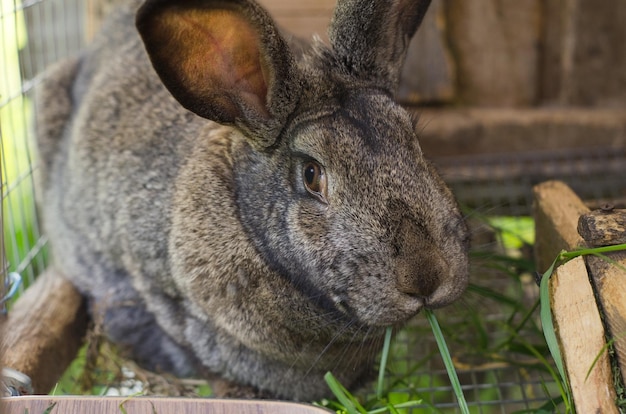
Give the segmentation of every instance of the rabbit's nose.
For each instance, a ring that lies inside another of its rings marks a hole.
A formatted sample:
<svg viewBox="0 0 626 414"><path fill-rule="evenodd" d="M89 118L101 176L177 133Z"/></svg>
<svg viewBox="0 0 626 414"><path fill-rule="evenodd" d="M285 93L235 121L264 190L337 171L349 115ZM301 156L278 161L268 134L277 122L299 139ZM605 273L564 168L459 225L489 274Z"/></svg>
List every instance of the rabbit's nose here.
<svg viewBox="0 0 626 414"><path fill-rule="evenodd" d="M397 257L396 274L396 284L399 291L410 295L425 298L429 297L437 290L448 271L447 264L435 247L428 241L424 230L408 219L404 219L401 227L399 241L401 246Z"/></svg>

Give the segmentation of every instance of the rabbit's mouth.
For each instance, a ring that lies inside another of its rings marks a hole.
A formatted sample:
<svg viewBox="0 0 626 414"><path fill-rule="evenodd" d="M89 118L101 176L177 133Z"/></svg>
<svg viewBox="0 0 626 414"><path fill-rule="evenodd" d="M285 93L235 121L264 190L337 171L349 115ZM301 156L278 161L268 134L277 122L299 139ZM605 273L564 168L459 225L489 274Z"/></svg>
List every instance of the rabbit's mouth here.
<svg viewBox="0 0 626 414"><path fill-rule="evenodd" d="M332 299L336 309L349 318L367 326L384 327L401 325L420 312L425 306L426 302L424 298L411 295L397 291L395 292L379 292L378 298L366 298L364 295L357 299L353 300L343 295L333 295Z"/></svg>

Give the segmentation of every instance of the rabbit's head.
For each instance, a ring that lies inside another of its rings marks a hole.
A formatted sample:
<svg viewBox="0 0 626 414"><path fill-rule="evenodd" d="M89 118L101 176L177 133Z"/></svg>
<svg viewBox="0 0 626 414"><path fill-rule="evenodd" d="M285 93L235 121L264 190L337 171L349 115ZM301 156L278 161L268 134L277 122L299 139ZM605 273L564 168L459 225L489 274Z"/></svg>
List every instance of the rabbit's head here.
<svg viewBox="0 0 626 414"><path fill-rule="evenodd" d="M234 128L232 133L244 138L232 142L234 194L238 217L257 251L269 266L323 308L338 311L366 325L383 326L403 322L425 306L433 308L449 304L460 296L468 282L468 231L451 193L421 152L417 139L415 121L393 98L408 45L430 2L421 0L360 1L340 0L330 27L330 48L318 42L298 59L265 11L249 0L216 1L194 0L179 2L148 0L137 14L137 26L154 67L167 88L182 105L199 116Z"/></svg>

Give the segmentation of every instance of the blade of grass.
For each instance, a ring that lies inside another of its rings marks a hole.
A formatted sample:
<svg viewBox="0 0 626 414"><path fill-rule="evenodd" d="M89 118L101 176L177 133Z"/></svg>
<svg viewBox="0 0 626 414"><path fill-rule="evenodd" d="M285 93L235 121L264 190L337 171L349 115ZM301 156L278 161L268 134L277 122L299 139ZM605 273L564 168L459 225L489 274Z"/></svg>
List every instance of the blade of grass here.
<svg viewBox="0 0 626 414"><path fill-rule="evenodd" d="M57 404L57 402L53 402L50 406L48 406L44 412L41 414L50 414Z"/></svg>
<svg viewBox="0 0 626 414"><path fill-rule="evenodd" d="M462 413L465 414L469 414L469 410L457 375L447 346L440 327L434 313L428 309L424 309L425 315L431 327L438 346L449 377Z"/></svg>
<svg viewBox="0 0 626 414"><path fill-rule="evenodd" d="M606 246L591 248L586 248L578 249L570 251L562 251L557 259L562 260L567 260L583 255L595 254L599 254L620 251L626 250L626 244L620 244L616 245Z"/></svg>
<svg viewBox="0 0 626 414"><path fill-rule="evenodd" d="M623 271L626 272L626 267L622 265L616 261L605 255L600 253L591 253L595 256L614 266Z"/></svg>
<svg viewBox="0 0 626 414"><path fill-rule="evenodd" d="M494 350L497 351L510 346L513 342L519 335L523 328L528 322L532 320L532 317L541 303L538 299L533 306L529 309L526 312L519 322L514 326L512 326L514 322L512 314L505 326L509 327L510 335L494 347Z"/></svg>
<svg viewBox="0 0 626 414"><path fill-rule="evenodd" d="M563 383L568 397L563 399L568 410L571 406L571 394L567 377L565 371L563 361L557 339L553 323L549 292L549 280L553 272L556 265L563 256L563 251L553 262L546 272L542 276L540 284L540 300L541 306L540 313L540 317L543 328L544 337Z"/></svg>
<svg viewBox="0 0 626 414"><path fill-rule="evenodd" d="M566 386L567 386L567 382L565 381L558 382L560 373L555 372L551 365L537 349L537 348L522 338L521 337L517 339L521 345L525 347L531 354L535 356L547 370L548 372L555 381L556 385L560 388L559 389L563 402L564 400L566 411L564 412L569 413L573 412L572 408L571 399L571 394Z"/></svg>
<svg viewBox="0 0 626 414"><path fill-rule="evenodd" d="M501 304L505 304L514 308L519 308L520 304L518 300L508 297L502 294L484 286L475 285L470 283L468 287L468 292L472 292L480 295L486 298L491 299Z"/></svg>
<svg viewBox="0 0 626 414"><path fill-rule="evenodd" d="M389 354L391 340L393 331L393 327L387 327L384 340L383 350L381 356L378 380L377 391L377 398L382 401L384 390L384 379L386 370L386 366Z"/></svg>
<svg viewBox="0 0 626 414"><path fill-rule="evenodd" d="M390 414L399 414L398 410L394 406L393 404L389 403L387 403L386 409L388 410Z"/></svg>
<svg viewBox="0 0 626 414"><path fill-rule="evenodd" d="M589 368L585 377L586 381L589 377L594 367L597 363L599 359L604 353L609 351L610 347L618 340L626 336L626 332L623 332L608 340L600 350L593 360L591 365Z"/></svg>
<svg viewBox="0 0 626 414"><path fill-rule="evenodd" d="M331 402L334 407L349 414L375 414L388 412L396 414L398 409L411 407L421 403L421 400L417 400L409 401L397 404L393 404L384 398L384 382L386 367L390 352L393 333L393 328L389 326L386 330L381 358L377 388L377 399L376 403L384 403L384 407L368 410L335 378L331 372L327 372L324 378L330 389L337 399L337 403Z"/></svg>
<svg viewBox="0 0 626 414"><path fill-rule="evenodd" d="M327 372L324 377L325 380L331 391L342 405L348 414L367 414L367 412L334 376L331 372Z"/></svg>
<svg viewBox="0 0 626 414"><path fill-rule="evenodd" d="M548 401L539 407L531 409L527 409L519 411L516 411L512 414L551 414L555 413L555 409L562 401L562 396L560 396L555 398Z"/></svg>
<svg viewBox="0 0 626 414"><path fill-rule="evenodd" d="M126 409L124 406L127 402L136 397L139 396L143 395L142 391L128 396L120 403L118 407L122 414L128 414Z"/></svg>
<svg viewBox="0 0 626 414"><path fill-rule="evenodd" d="M417 405L422 403L424 400L412 400L406 402L395 404L387 403L387 406L371 410L366 413L369 414L381 414L390 411L390 408L393 408L394 410L405 409L413 408Z"/></svg>

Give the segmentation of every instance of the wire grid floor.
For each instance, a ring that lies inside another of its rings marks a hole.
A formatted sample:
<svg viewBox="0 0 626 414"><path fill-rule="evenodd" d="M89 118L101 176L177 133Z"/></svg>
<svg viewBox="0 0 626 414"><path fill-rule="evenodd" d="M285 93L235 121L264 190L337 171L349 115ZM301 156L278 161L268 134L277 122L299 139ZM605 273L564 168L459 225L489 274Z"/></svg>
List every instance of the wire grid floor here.
<svg viewBox="0 0 626 414"><path fill-rule="evenodd" d="M511 359L506 361L492 360L486 355L471 358L471 362L463 360L464 349L448 342L466 401L472 412L481 414L510 413L526 410L536 410L552 399L558 397L558 385L538 362L530 359L522 360L516 355L511 355ZM449 380L448 375L441 363L438 349L428 326L423 325L417 331L410 327L399 335L398 341L402 344L395 344L394 349L406 347L408 353L403 357L394 357L390 362L389 373L386 379L388 383L400 382L393 387L392 395L400 401L422 400L409 409L407 413L461 413L460 409ZM407 378L403 378L401 367L410 362L406 360L421 360L425 362ZM428 360L421 359L426 355Z"/></svg>
<svg viewBox="0 0 626 414"><path fill-rule="evenodd" d="M496 367L484 372L475 369L463 370L457 370L460 380L462 389L468 406L473 412L483 414L503 414L514 413L526 410L537 410L548 401L543 388L551 383L538 378L528 379L520 372L511 367L501 368ZM406 410L407 413L462 413L456 398L452 395L450 386L432 384L428 386L414 387L403 390L399 388L396 393L404 392L412 398L421 398L422 402ZM435 370L428 373L426 377L431 380L436 379L440 381L447 378L445 371Z"/></svg>

